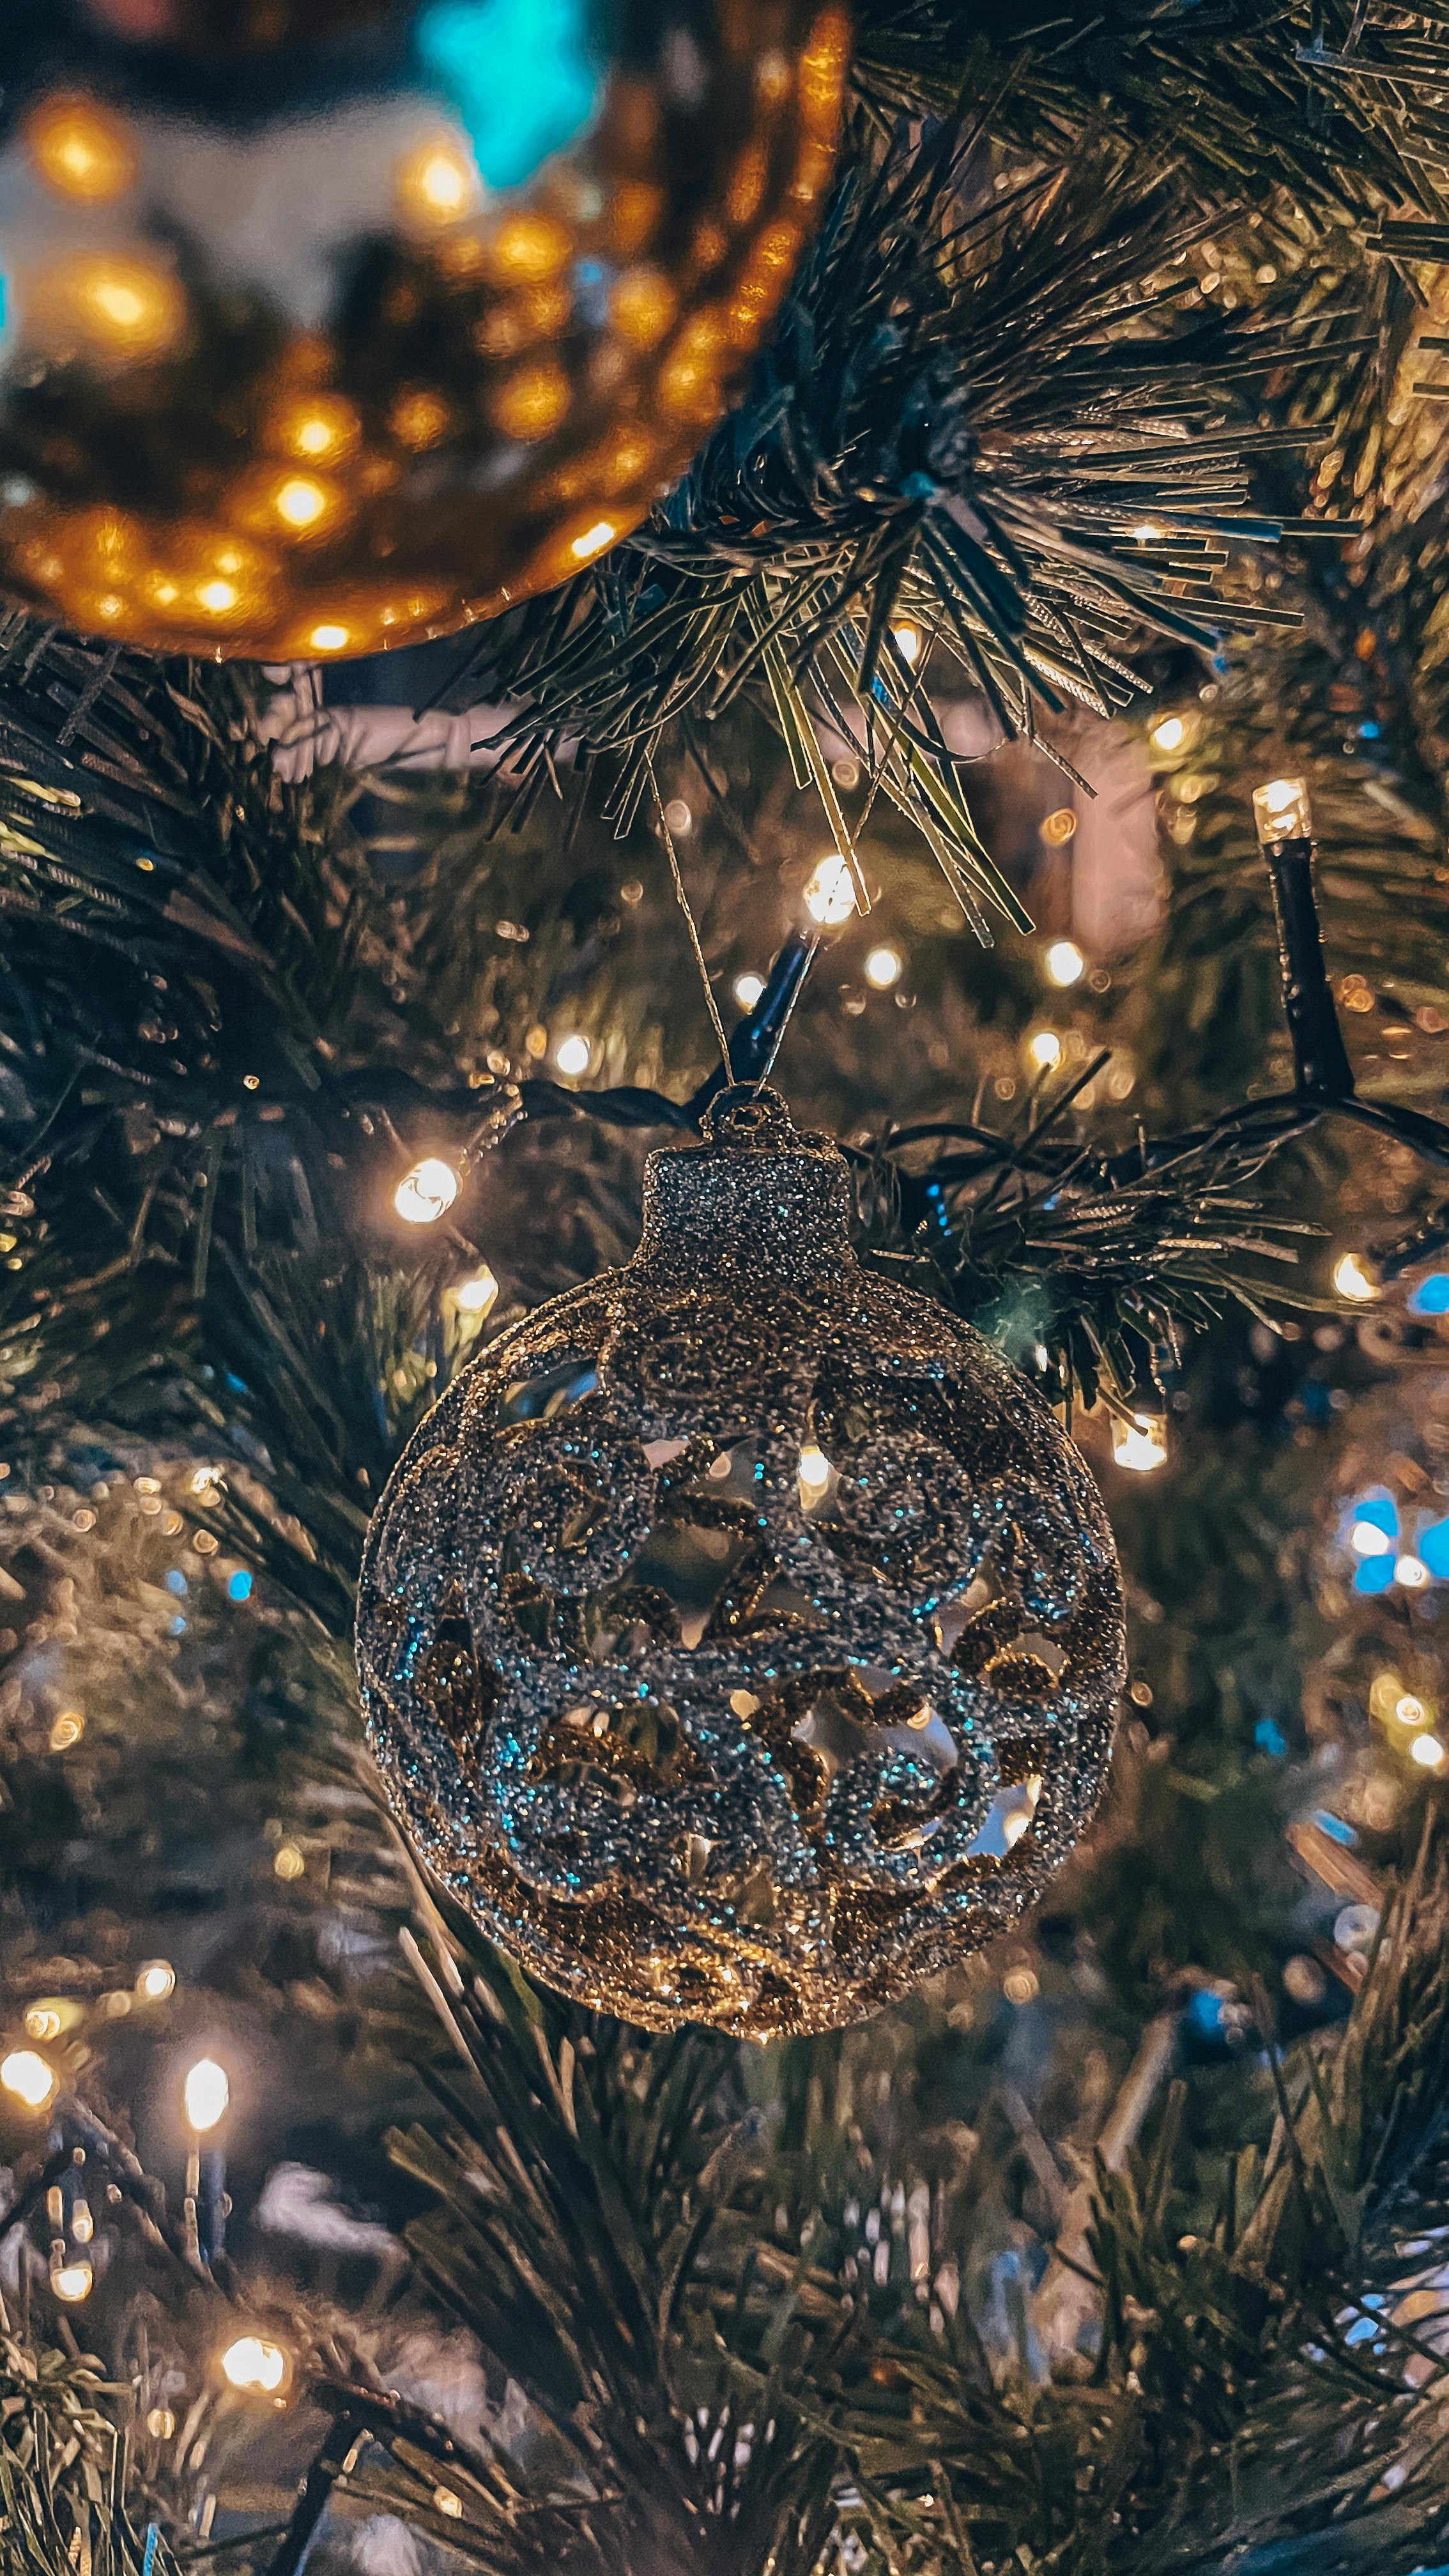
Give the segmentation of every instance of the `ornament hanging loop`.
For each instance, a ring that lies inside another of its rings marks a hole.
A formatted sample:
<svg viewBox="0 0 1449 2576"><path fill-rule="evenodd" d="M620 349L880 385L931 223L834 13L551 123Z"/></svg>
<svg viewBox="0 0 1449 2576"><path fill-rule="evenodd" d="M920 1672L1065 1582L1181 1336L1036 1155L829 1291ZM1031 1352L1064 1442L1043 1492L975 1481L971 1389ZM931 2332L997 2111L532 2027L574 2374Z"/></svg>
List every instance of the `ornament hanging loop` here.
<svg viewBox="0 0 1449 2576"><path fill-rule="evenodd" d="M752 1149L776 1149L798 1145L801 1141L783 1096L771 1086L734 1083L716 1093L701 1121L701 1132L708 1143Z"/></svg>

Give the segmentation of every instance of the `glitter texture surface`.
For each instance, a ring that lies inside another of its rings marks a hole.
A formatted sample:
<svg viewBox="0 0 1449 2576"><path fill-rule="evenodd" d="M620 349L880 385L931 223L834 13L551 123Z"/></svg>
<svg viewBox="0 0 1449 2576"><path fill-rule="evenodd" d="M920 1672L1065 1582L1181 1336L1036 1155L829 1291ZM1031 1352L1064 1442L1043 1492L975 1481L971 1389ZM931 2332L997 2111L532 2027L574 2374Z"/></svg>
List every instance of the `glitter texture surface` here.
<svg viewBox="0 0 1449 2576"><path fill-rule="evenodd" d="M970 1326L858 1265L849 1241L847 1167L824 1140L797 1135L777 1097L727 1093L704 1143L650 1159L641 1247L627 1267L549 1302L465 1370L412 1440L377 1511L363 1572L357 1652L371 1740L400 1820L446 1886L533 1974L587 2003L655 2029L692 2019L755 2038L854 2021L993 1938L1040 1892L1093 1813L1106 1770L1124 1653L1121 1591L1111 1534L1089 1472L1045 1405Z"/></svg>

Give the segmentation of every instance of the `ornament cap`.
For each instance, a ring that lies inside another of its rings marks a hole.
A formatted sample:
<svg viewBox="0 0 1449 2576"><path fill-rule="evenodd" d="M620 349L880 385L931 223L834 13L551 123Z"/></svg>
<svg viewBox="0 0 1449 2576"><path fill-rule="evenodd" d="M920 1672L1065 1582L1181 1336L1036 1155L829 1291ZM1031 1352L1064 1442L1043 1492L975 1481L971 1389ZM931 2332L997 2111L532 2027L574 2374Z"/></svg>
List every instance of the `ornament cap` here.
<svg viewBox="0 0 1449 2576"><path fill-rule="evenodd" d="M717 1094L703 1120L703 1143L654 1153L646 1166L642 1239L630 1269L685 1263L712 1268L770 1266L797 1273L855 1262L849 1235L851 1196L846 1161L828 1137L796 1129L782 1095L767 1086L733 1085Z"/></svg>

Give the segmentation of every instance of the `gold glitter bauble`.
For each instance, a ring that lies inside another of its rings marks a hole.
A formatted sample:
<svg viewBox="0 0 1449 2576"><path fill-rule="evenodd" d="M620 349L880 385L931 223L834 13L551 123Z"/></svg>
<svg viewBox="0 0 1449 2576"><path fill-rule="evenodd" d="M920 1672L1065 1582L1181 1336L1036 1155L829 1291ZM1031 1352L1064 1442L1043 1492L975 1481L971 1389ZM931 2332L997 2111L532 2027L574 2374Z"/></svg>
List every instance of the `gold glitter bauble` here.
<svg viewBox="0 0 1449 2576"><path fill-rule="evenodd" d="M0 589L85 633L162 650L290 661L357 655L448 633L562 581L636 525L718 419L784 294L831 168L846 57L845 20L818 0L650 0L617 15L600 0L71 0L57 0L37 34L8 34L0 143Z"/></svg>
<svg viewBox="0 0 1449 2576"><path fill-rule="evenodd" d="M409 1445L376 1515L363 1568L357 1652L371 1739L397 1813L448 1889L531 1972L585 2002L654 2028L694 2019L755 2038L851 2022L989 1941L1041 1890L1092 1814L1105 1773L1123 1670L1123 1604L1112 1539L1091 1476L1045 1405L970 1326L858 1265L849 1244L847 1167L823 1140L797 1136L776 1096L725 1094L705 1144L651 1158L641 1247L627 1268L549 1302L462 1373Z"/></svg>

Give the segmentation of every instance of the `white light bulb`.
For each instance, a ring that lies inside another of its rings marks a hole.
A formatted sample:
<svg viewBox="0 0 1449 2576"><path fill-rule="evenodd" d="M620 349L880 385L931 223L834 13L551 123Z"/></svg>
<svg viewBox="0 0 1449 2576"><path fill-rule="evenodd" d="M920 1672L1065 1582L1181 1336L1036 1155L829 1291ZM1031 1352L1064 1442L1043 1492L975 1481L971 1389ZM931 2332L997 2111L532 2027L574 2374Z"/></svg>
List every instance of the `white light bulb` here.
<svg viewBox="0 0 1449 2576"><path fill-rule="evenodd" d="M1416 1589L1425 1587L1430 1579L1428 1567L1413 1553L1403 1553L1396 1559L1394 1578L1399 1585L1408 1589Z"/></svg>
<svg viewBox="0 0 1449 2576"><path fill-rule="evenodd" d="M1412 1758L1418 1765L1427 1769L1437 1768L1444 1761L1444 1747L1438 1737L1430 1733L1425 1733L1415 1736L1409 1748Z"/></svg>
<svg viewBox="0 0 1449 2576"><path fill-rule="evenodd" d="M1033 1033L1028 1041L1026 1051L1029 1060L1038 1071L1050 1071L1061 1062L1064 1050L1062 1038L1053 1030L1043 1029Z"/></svg>
<svg viewBox="0 0 1449 2576"><path fill-rule="evenodd" d="M135 1988L138 1995L146 2001L159 2001L168 1998L175 1989L177 1975L170 1963L164 1960L153 1960L143 1964L136 1974Z"/></svg>
<svg viewBox="0 0 1449 2576"><path fill-rule="evenodd" d="M765 991L765 979L753 972L743 972L735 980L732 988L734 1000L745 1011L753 1010Z"/></svg>
<svg viewBox="0 0 1449 2576"><path fill-rule="evenodd" d="M79 2304L90 2294L94 2281L93 2267L89 2261L82 2260L53 2267L50 2276L51 2288L56 2297L67 2304Z"/></svg>
<svg viewBox="0 0 1449 2576"><path fill-rule="evenodd" d="M215 2060L204 2058L189 2068L184 2085L184 2103L187 2122L194 2133L204 2134L216 2127L227 2111L230 2099L229 2079L224 2069Z"/></svg>
<svg viewBox="0 0 1449 2576"><path fill-rule="evenodd" d="M853 915L857 907L857 896L853 877L847 861L837 853L831 853L818 862L804 886L804 903L811 917L821 928L838 928Z"/></svg>
<svg viewBox="0 0 1449 2576"><path fill-rule="evenodd" d="M1156 750L1169 754L1181 748L1186 738L1187 728L1185 720L1178 715L1168 715L1158 720L1150 729L1149 739Z"/></svg>
<svg viewBox="0 0 1449 2576"><path fill-rule="evenodd" d="M231 2386L241 2391L263 2395L276 2395L282 2388L287 2375L287 2355L281 2346L267 2337L251 2334L238 2337L221 2355L221 2369Z"/></svg>
<svg viewBox="0 0 1449 2576"><path fill-rule="evenodd" d="M592 1054L590 1041L580 1033L566 1035L555 1048L555 1060L560 1072L569 1077L580 1077L589 1070Z"/></svg>
<svg viewBox="0 0 1449 2576"><path fill-rule="evenodd" d="M23 2049L10 2052L0 2062L0 2086L29 2109L40 2110L47 2105L57 2088L57 2078L48 2063L34 2050Z"/></svg>
<svg viewBox="0 0 1449 2576"><path fill-rule="evenodd" d="M430 1224L443 1216L456 1200L460 1186L459 1176L454 1169L440 1158L427 1156L415 1164L399 1183L394 1195L394 1206L399 1217L412 1224Z"/></svg>
<svg viewBox="0 0 1449 2576"><path fill-rule="evenodd" d="M803 1500L818 1498L825 1491L832 1471L830 1461L817 1445L809 1445L801 1450L798 1467L798 1479Z"/></svg>
<svg viewBox="0 0 1449 2576"><path fill-rule="evenodd" d="M920 629L911 623L903 623L892 628L893 638L903 659L912 667L916 664L922 651L923 639Z"/></svg>
<svg viewBox="0 0 1449 2576"><path fill-rule="evenodd" d="M1375 1523L1365 1520L1354 1522L1350 1534L1350 1544L1354 1552L1362 1557L1375 1557L1393 1553L1394 1540Z"/></svg>
<svg viewBox="0 0 1449 2576"><path fill-rule="evenodd" d="M899 951L889 944L883 944L872 949L865 958L863 970L866 981L877 990L889 990L898 982L903 971L904 961Z"/></svg>
<svg viewBox="0 0 1449 2576"><path fill-rule="evenodd" d="M1399 1723L1422 1728L1426 1714L1424 1703L1416 1694L1406 1693L1398 1698L1393 1709L1393 1716Z"/></svg>
<svg viewBox="0 0 1449 2576"><path fill-rule="evenodd" d="M1165 1463L1168 1455L1166 1422L1158 1417L1139 1412L1128 1420L1114 1414L1111 1423L1111 1438L1113 1457L1116 1464L1137 1472L1152 1472Z"/></svg>
<svg viewBox="0 0 1449 2576"><path fill-rule="evenodd" d="M490 1311L498 1296L498 1282L486 1262L474 1274L458 1283L450 1292L455 1309L461 1315L481 1318Z"/></svg>
<svg viewBox="0 0 1449 2576"><path fill-rule="evenodd" d="M1045 953L1044 963L1048 978L1056 986L1066 988L1078 982L1084 973L1086 961L1083 953L1074 941L1067 939L1059 939L1051 943Z"/></svg>
<svg viewBox="0 0 1449 2576"><path fill-rule="evenodd" d="M1348 1251L1338 1257L1333 1270L1333 1284L1340 1295L1353 1302L1372 1302L1379 1294L1377 1283L1361 1256L1356 1251Z"/></svg>

